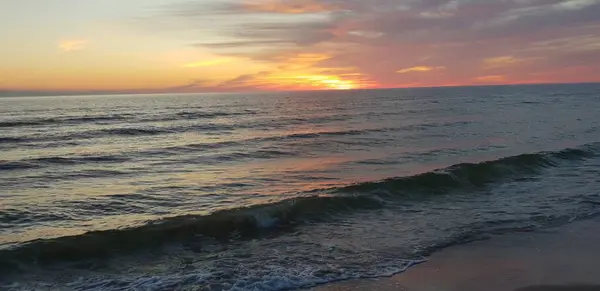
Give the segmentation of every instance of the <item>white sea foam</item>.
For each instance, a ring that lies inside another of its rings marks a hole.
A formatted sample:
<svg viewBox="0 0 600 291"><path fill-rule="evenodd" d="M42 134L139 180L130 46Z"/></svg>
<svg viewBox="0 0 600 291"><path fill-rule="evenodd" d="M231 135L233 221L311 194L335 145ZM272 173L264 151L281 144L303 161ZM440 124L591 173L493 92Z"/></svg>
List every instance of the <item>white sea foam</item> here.
<svg viewBox="0 0 600 291"><path fill-rule="evenodd" d="M327 266L301 265L291 268L280 265L268 265L261 269L253 269L237 270L243 275L228 282L224 282L218 278L217 274L195 270L190 274L172 274L160 276L137 277L123 276L119 278L103 279L99 278L91 279L80 279L68 284L68 288L79 290L106 291L119 290L144 290L150 291L167 290L180 287L194 288L211 286L212 290L235 291L276 291L310 287L321 284L344 280L366 278L372 278L389 276L403 272L412 266L425 260L397 260L396 265L386 264L347 269L342 266L331 265Z"/></svg>

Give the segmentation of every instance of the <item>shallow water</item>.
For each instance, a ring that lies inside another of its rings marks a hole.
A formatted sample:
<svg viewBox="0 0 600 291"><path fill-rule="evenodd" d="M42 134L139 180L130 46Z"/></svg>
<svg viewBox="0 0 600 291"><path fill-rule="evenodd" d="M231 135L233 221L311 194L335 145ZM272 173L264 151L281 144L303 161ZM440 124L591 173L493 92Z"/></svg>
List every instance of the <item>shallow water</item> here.
<svg viewBox="0 0 600 291"><path fill-rule="evenodd" d="M0 284L16 288L108 290L158 290L184 288L207 290L285 290L349 278L382 276L400 272L441 247L484 237L492 233L532 229L588 217L600 212L600 84L408 89L286 93L0 98L0 276Z"/></svg>

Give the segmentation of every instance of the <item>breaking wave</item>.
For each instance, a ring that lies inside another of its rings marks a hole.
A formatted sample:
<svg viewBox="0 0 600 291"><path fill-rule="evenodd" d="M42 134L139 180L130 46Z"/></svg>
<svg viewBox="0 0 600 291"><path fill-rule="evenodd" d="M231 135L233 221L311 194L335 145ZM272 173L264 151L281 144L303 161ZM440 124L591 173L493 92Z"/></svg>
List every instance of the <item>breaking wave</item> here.
<svg viewBox="0 0 600 291"><path fill-rule="evenodd" d="M132 228L90 232L80 235L44 240L37 240L0 251L0 266L14 266L13 263L34 261L39 262L67 261L98 257L105 257L115 253L135 251L143 248L159 246L171 242L183 242L187 240L209 237L213 239L227 240L233 237L251 238L259 236L266 231L284 231L288 228L308 221L315 222L324 221L340 213L381 208L391 201L457 191L467 191L474 187L481 187L490 183L523 179L539 174L546 168L557 167L562 164L596 157L600 151L600 144L590 144L585 146L557 151L517 155L486 162L457 164L446 168L412 176L386 179L381 181L361 183L344 187L311 191L312 196L299 197L274 203L220 211L207 215L194 215L174 217L151 222L145 225Z"/></svg>

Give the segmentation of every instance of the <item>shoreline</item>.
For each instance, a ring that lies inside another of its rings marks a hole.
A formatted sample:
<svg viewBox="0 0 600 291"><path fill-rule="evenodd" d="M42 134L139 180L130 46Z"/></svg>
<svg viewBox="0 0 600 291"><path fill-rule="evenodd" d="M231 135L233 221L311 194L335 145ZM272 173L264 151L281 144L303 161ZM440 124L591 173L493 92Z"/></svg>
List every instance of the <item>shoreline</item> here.
<svg viewBox="0 0 600 291"><path fill-rule="evenodd" d="M493 236L491 239L454 246L439 251L430 256L428 261L412 267L402 273L387 278L361 279L327 284L307 289L313 291L354 291L377 290L386 291L390 290L411 291L512 291L600 291L600 218L596 217L556 227L531 231Z"/></svg>

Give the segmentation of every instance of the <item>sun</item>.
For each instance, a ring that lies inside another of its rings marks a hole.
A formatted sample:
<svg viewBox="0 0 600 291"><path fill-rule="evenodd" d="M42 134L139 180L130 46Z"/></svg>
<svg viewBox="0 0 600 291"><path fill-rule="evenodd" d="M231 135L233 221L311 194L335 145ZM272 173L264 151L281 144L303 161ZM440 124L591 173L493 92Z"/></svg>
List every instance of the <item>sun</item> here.
<svg viewBox="0 0 600 291"><path fill-rule="evenodd" d="M341 84L334 86L333 85L333 89L340 90L349 90L354 89L357 87L353 84L350 83L346 84Z"/></svg>
<svg viewBox="0 0 600 291"><path fill-rule="evenodd" d="M349 81L337 79L326 79L321 81L321 83L327 87L328 89L341 90L348 90L356 88L356 85Z"/></svg>
<svg viewBox="0 0 600 291"><path fill-rule="evenodd" d="M311 84L313 87L317 87L323 89L343 90L347 90L356 89L358 86L353 81L340 79L339 77L330 75L311 75L307 76L300 76L296 78L306 81Z"/></svg>

